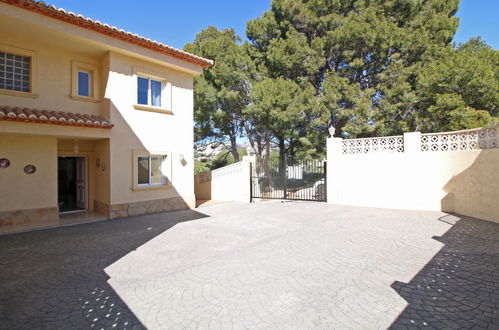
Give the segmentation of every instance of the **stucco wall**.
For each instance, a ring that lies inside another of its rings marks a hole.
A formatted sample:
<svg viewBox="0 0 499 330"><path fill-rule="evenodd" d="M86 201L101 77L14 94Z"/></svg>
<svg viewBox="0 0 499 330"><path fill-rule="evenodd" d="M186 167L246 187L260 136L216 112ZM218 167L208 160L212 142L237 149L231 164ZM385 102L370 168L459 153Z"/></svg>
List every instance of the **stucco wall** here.
<svg viewBox="0 0 499 330"><path fill-rule="evenodd" d="M57 205L57 154L72 155L72 141L77 137L80 142L80 154L88 157L89 188L88 207L92 209L96 200L102 209L110 211L114 205L146 201L166 201L165 205L174 207L184 202L194 207L193 152L193 77L203 72L200 66L101 34L1 3L0 8L0 44L29 51L36 58L36 89L33 95L15 96L0 92L0 105L101 115L109 119L115 125L111 130L4 121L0 121L0 132L4 134L27 134L22 138L39 142L30 145L39 152L37 162L44 162L50 158L49 164L54 165L49 174L45 173L44 180L51 180L51 185L41 199L51 197L50 203L36 203L10 195L9 198L18 200L16 204L10 204L5 200L0 200L0 210L13 210ZM171 163L171 186L166 189L133 191L133 154L134 150L167 154ZM137 110L133 105L137 103L137 70L149 72L165 78L171 85L171 114ZM96 68L100 87L95 101L72 99L72 61L90 64ZM42 184L35 187L21 185L16 177L11 177L8 185L14 185L18 195L29 190L32 195L39 194ZM97 157L106 166L104 170L95 166ZM42 141L51 142L42 149ZM2 148L0 157L9 150ZM30 151L19 148L18 153Z"/></svg>
<svg viewBox="0 0 499 330"><path fill-rule="evenodd" d="M438 152L420 152L416 149L410 149L407 143L405 152L397 153L379 153L346 155L342 153L341 146L342 139L334 138L328 140L328 202L332 203L387 208L447 211L499 222L499 149Z"/></svg>
<svg viewBox="0 0 499 330"><path fill-rule="evenodd" d="M166 67L117 54L108 54L99 59L83 58L66 50L48 47L42 44L32 43L28 46L37 51L38 81L38 97L30 98L0 94L0 104L15 106L103 115L109 118L115 127L110 130L68 127L40 124L19 123L0 121L0 131L4 133L47 135L64 139L79 138L103 138L108 140L99 145L93 145L87 154L89 167L89 208L92 209L94 199L107 204L114 204L182 197L190 206L194 206L193 155L193 79L192 75L173 70ZM172 185L168 189L132 191L132 150L142 150L154 153L165 153L169 155L172 168L171 175ZM171 108L174 114L168 114L138 110L133 107L136 102L136 76L134 72L137 68L163 75L171 84ZM92 63L101 68L102 81L107 83L104 98L98 103L73 100L69 96L71 88L71 61L75 58ZM92 165L99 156L107 166L105 173L95 170ZM17 39L8 41L18 47L31 41ZM61 148L70 152L72 147L61 144ZM81 153L86 153L83 141ZM26 208L26 204L20 203L19 208Z"/></svg>
<svg viewBox="0 0 499 330"><path fill-rule="evenodd" d="M108 60L109 66L109 75L105 97L110 100L110 118L115 126L111 131L110 147L111 183L111 204L117 204L169 198L181 196L191 205L194 200L193 162L193 81L192 76L163 67L118 54L111 53ZM163 153L169 155L172 168L171 179L172 185L169 189L133 191L133 150L142 150L154 154ZM133 105L137 103L137 79L134 73L138 69L152 72L166 78L171 84L171 109L173 114L136 110Z"/></svg>
<svg viewBox="0 0 499 330"><path fill-rule="evenodd" d="M110 143L109 138L105 140L99 140L94 142L94 152L95 160L90 165L95 168L95 174L93 177L96 187L95 192L94 199L102 203L110 204L110 150L109 152ZM96 167L95 162L98 158L100 160L100 164L99 168Z"/></svg>
<svg viewBox="0 0 499 330"><path fill-rule="evenodd" d="M196 175L195 184L196 198L205 200L230 201L250 202L250 160L244 160L215 170L210 172Z"/></svg>
<svg viewBox="0 0 499 330"><path fill-rule="evenodd" d="M211 179L211 172L208 172L204 173L195 175L195 193L196 199L201 200L210 200L212 199L211 188L212 184Z"/></svg>
<svg viewBox="0 0 499 330"><path fill-rule="evenodd" d="M9 211L23 209L31 209L57 207L57 142L55 138L51 137L4 134L0 134L0 158L5 158L9 159L11 164L8 168L0 168L0 211ZM34 174L24 174L24 167L29 164L35 165L37 170Z"/></svg>
<svg viewBox="0 0 499 330"><path fill-rule="evenodd" d="M46 40L33 38L28 33L21 35L9 33L0 29L0 49L5 45L31 51L35 53L36 65L36 74L35 78L37 87L35 91L37 97L33 98L0 94L0 104L3 105L33 108L58 111L63 111L92 114L97 115L101 115L101 102L93 102L74 100L70 97L71 93L71 86L72 72L71 65L72 61L77 61L86 63L101 67L100 57L88 55L71 51L71 44L66 45L69 48L60 47L49 44ZM102 72L99 70L98 75L101 82L102 79ZM101 99L102 93L102 86L99 91L99 99Z"/></svg>
<svg viewBox="0 0 499 330"><path fill-rule="evenodd" d="M448 159L452 172L456 174L442 187L446 194L442 202L444 211L450 210L460 214L468 215L484 219L493 220L499 223L499 149L489 149L480 151L473 154L457 153L453 155L449 155Z"/></svg>

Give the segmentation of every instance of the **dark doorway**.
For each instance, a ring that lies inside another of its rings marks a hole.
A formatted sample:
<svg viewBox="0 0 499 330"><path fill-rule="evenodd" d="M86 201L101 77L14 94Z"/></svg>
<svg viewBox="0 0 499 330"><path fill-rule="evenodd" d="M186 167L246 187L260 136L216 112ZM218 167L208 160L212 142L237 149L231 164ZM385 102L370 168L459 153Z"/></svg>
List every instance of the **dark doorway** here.
<svg viewBox="0 0 499 330"><path fill-rule="evenodd" d="M85 157L58 157L58 198L59 212L67 212L85 210L86 208L86 191L85 168Z"/></svg>

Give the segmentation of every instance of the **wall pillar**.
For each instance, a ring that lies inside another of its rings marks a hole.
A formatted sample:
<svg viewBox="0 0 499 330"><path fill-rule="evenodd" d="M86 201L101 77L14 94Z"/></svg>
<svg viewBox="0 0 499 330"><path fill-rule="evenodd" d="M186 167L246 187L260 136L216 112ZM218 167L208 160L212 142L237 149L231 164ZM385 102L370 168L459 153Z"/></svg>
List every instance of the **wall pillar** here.
<svg viewBox="0 0 499 330"><path fill-rule="evenodd" d="M404 133L404 152L407 153L417 153L421 152L421 133L419 132L407 132L409 133Z"/></svg>
<svg viewBox="0 0 499 330"><path fill-rule="evenodd" d="M340 183L343 174L341 165L342 161L342 144L343 138L338 138L333 137L327 139L327 203L339 203L340 199L340 193L338 188L342 185Z"/></svg>

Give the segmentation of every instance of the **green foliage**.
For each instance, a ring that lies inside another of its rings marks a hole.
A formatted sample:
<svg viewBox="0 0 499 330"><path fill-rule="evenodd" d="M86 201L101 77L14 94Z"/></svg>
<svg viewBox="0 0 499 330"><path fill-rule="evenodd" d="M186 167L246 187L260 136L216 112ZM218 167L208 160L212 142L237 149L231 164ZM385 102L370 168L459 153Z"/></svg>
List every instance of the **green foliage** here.
<svg viewBox="0 0 499 330"><path fill-rule="evenodd" d="M222 167L232 164L236 162L231 152L224 151L217 154L213 160L195 160L194 165L194 170L195 174L198 174L206 172ZM240 157L248 155L246 148L239 148L237 150Z"/></svg>
<svg viewBox="0 0 499 330"><path fill-rule="evenodd" d="M327 116L324 116L325 112L321 111L315 95L315 90L311 84L302 83L301 85L289 79L279 78L268 78L255 84L252 94L254 103L245 110L245 115L254 122L257 122L267 130L278 143L281 154L288 153L294 154L299 148L303 153L308 147L310 155L317 150L310 141L316 142L322 135L320 126L324 124L327 120Z"/></svg>
<svg viewBox="0 0 499 330"><path fill-rule="evenodd" d="M313 85L323 111L334 117L337 136L345 135L350 137L397 133L413 128L416 97L414 90L416 73L423 64L440 55L443 47L449 44L457 28L457 18L453 17L458 8L459 0L430 0L422 2L418 0L338 0L334 1L316 0L273 0L271 11L248 23L247 34L255 50L251 54L259 67L264 66L269 76L275 79L280 77L292 80L301 86L308 83Z"/></svg>
<svg viewBox="0 0 499 330"><path fill-rule="evenodd" d="M466 129L486 126L491 123L492 119L490 115L487 111L474 109L466 105L462 98L456 94L437 94L435 97L435 104L430 106L428 112L432 120L425 123L424 131L435 131L435 127L439 130L448 131Z"/></svg>
<svg viewBox="0 0 499 330"><path fill-rule="evenodd" d="M302 158L319 158L325 155L326 122L331 119L336 128L335 136L352 137L383 136L418 130L425 132L464 129L499 123L499 53L477 38L456 47L450 44L459 24L455 16L460 0L273 0L271 9L259 17L248 22L246 32L249 42L242 43L232 29L220 31L213 27L200 31L193 43L186 45L185 50L215 60L215 65L195 80L196 140L219 140L230 146L230 155L221 156L210 164L210 168L238 160L239 154L235 144L238 137L246 136L258 158L266 151L270 153L271 144L278 144L281 159L286 154Z"/></svg>
<svg viewBox="0 0 499 330"><path fill-rule="evenodd" d="M266 57L266 64L270 77L275 78L284 77L295 81L299 83L307 83L310 77L315 75L320 68L321 60L319 53L315 51L307 45L307 40L305 36L293 30L289 30L286 34L285 38L278 38L270 41L269 48Z"/></svg>
<svg viewBox="0 0 499 330"><path fill-rule="evenodd" d="M230 153L228 152L222 152L218 154L217 155L210 165L210 169L212 170L226 166L231 164L235 161L230 157Z"/></svg>
<svg viewBox="0 0 499 330"><path fill-rule="evenodd" d="M499 113L499 52L486 45L480 38L475 38L466 43L462 44L455 50L449 49L446 56L427 64L419 73L417 81L417 90L420 101L420 110L417 123L422 131L455 130L465 129L489 125L495 122Z"/></svg>
<svg viewBox="0 0 499 330"><path fill-rule="evenodd" d="M196 160L194 162L194 174L199 174L204 173L210 171L210 163L202 161Z"/></svg>
<svg viewBox="0 0 499 330"><path fill-rule="evenodd" d="M325 158L325 150L323 151L319 151L317 147L306 137L303 137L299 138L298 143L295 148L295 153L294 155L296 159L312 160L315 159Z"/></svg>
<svg viewBox="0 0 499 330"><path fill-rule="evenodd" d="M341 76L334 72L327 74L323 84L323 90L321 100L324 108L335 114L337 128L339 127L350 136L365 136L371 135L374 128L370 123L374 115L374 110L372 106L372 99L375 94L375 90L370 88L363 89L357 84L350 84L349 79Z"/></svg>
<svg viewBox="0 0 499 330"><path fill-rule="evenodd" d="M292 81L281 78L274 79L268 78L255 85L252 94L254 104L248 107L245 112L249 117L263 125L271 131L273 135L283 139L288 138L296 132L292 129L303 120L305 115L302 111L303 92L299 86Z"/></svg>
<svg viewBox="0 0 499 330"><path fill-rule="evenodd" d="M210 170L212 170L232 164L237 162L234 158L231 152L220 152L210 164ZM238 148L237 150L240 157L247 155L247 151L246 148Z"/></svg>
<svg viewBox="0 0 499 330"><path fill-rule="evenodd" d="M239 160L236 142L238 137L242 136L242 111L250 103L249 94L251 87L251 75L255 70L253 61L246 53L245 47L239 44L240 38L236 36L233 29L228 29L221 31L211 26L197 34L193 43L186 44L183 50L214 60L215 64L204 72L204 74L195 78L194 97L194 105L195 133L197 141L204 140L223 142L227 142L234 159Z"/></svg>

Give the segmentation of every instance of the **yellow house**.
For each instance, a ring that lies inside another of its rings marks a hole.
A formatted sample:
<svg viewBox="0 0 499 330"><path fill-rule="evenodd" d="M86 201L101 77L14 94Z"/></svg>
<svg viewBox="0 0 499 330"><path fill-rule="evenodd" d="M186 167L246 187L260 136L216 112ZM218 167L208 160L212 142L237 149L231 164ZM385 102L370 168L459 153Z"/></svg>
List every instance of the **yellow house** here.
<svg viewBox="0 0 499 330"><path fill-rule="evenodd" d="M28 0L0 0L0 232L6 232L57 225L76 212L81 219L100 217L111 218L188 208L195 204L193 174L193 78L211 65L211 61L93 20L39 2Z"/></svg>

